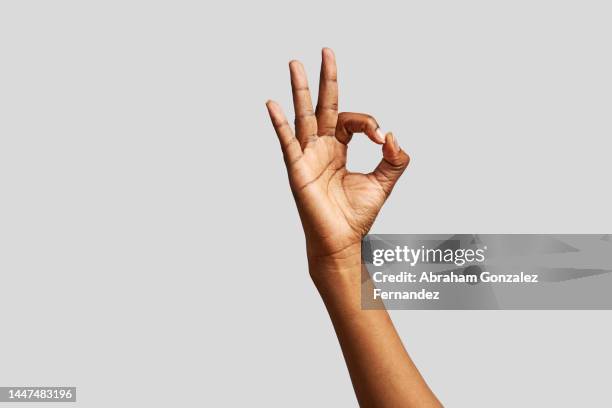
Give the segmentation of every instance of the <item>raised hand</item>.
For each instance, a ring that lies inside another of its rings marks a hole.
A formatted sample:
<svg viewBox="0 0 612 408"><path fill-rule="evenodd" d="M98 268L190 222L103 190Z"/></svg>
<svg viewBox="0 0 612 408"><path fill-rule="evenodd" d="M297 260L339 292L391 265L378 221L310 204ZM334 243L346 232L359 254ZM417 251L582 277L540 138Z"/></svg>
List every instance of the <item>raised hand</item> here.
<svg viewBox="0 0 612 408"><path fill-rule="evenodd" d="M380 209L409 162L409 157L398 145L397 141L391 133L383 134L374 118L366 114L352 113L338 113L338 90L335 58L331 49L323 49L318 102L314 111L303 65L297 61L289 62L295 112L295 135L278 103L269 101L267 105L271 119L282 147L290 183L300 215L306 238L310 273L330 315L344 355L360 407L441 407L405 350L385 309L361 310L361 292L371 281L361 281L364 272L361 260L361 240L371 227ZM382 145L382 160L373 172L366 174L348 172L346 168L347 146L354 133L364 133L374 142Z"/></svg>
<svg viewBox="0 0 612 408"><path fill-rule="evenodd" d="M354 253L364 235L369 231L380 209L400 176L408 165L409 157L399 146L392 133L383 134L376 120L370 115L358 113L338 112L338 93L336 61L332 49L325 48L322 52L319 92L316 111L313 107L307 79L303 65L298 61L289 62L295 117L295 134L277 102L267 101L267 107L282 148L290 183L305 232L309 259L336 257L341 258L346 257L348 252ZM349 172L346 168L347 156L347 147L354 133L365 133L373 142L382 145L382 160L373 172L366 174Z"/></svg>

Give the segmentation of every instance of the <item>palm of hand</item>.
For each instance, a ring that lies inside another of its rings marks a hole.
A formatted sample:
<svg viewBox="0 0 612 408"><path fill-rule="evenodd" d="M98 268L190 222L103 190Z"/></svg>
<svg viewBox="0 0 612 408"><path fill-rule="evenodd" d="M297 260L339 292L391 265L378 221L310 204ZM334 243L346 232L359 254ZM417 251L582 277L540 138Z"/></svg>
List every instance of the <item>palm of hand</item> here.
<svg viewBox="0 0 612 408"><path fill-rule="evenodd" d="M302 220L307 237L316 239L309 240L310 251L317 255L324 255L336 254L351 245L359 242L370 228L386 198L385 193L377 179L371 174L351 173L346 168L347 146L341 143L333 136L321 137L305 149L302 158L295 163L290 170L290 182Z"/></svg>

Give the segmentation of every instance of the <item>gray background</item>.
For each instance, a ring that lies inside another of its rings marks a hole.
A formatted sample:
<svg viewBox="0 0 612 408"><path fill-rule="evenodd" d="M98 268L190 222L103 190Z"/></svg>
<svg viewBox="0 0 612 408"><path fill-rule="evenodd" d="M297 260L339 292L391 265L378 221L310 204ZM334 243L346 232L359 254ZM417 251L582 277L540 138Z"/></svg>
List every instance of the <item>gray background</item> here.
<svg viewBox="0 0 612 408"><path fill-rule="evenodd" d="M414 161L374 225L372 233L611 233L609 188L612 93L611 8L607 1L531 1L502 2L298 2L2 1L0 8L0 385L77 385L80 406L320 406L351 407L355 400L331 325L307 274L302 235L277 144L264 107L266 98L275 98L289 110L288 59L303 58L315 90L320 46L334 47L340 68L341 110L372 112L385 130L393 130ZM609 404L610 331L609 312L441 312L397 311L392 314L406 346L435 391L448 407L599 406ZM358 137L351 146L350 168L368 171L380 158L379 148Z"/></svg>

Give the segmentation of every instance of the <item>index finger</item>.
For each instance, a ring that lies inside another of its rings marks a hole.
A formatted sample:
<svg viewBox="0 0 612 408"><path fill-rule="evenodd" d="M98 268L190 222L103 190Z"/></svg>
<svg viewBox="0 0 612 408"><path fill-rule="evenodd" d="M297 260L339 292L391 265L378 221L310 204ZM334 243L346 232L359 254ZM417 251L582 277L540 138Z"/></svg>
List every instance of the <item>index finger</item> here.
<svg viewBox="0 0 612 408"><path fill-rule="evenodd" d="M376 120L370 115L361 113L343 112L339 114L336 129L335 136L341 143L345 144L349 143L354 133L364 133L374 142L378 144L385 144L385 135L381 130Z"/></svg>

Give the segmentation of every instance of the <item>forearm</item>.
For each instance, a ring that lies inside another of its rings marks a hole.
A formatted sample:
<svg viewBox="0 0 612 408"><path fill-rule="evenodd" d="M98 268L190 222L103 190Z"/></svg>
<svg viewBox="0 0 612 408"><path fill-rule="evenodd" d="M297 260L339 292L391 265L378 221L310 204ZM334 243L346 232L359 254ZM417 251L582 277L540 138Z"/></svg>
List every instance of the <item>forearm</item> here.
<svg viewBox="0 0 612 408"><path fill-rule="evenodd" d="M387 312L384 308L377 310L362 310L361 304L362 269L360 248L351 248L342 256L324 259L310 257L309 262L310 272L326 306L337 334L358 400L361 407L440 407L441 405L428 387L404 348L402 343ZM371 280L364 283L371 284Z"/></svg>

